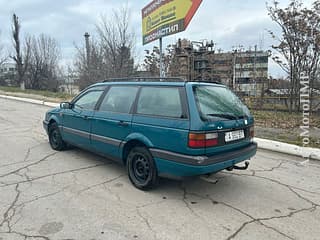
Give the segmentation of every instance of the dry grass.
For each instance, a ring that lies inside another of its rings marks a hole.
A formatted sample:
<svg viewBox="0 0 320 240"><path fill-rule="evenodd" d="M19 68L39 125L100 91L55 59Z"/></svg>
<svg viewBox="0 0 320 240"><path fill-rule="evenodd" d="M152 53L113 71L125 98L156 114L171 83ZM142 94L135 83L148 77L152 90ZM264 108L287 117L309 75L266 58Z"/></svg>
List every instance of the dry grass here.
<svg viewBox="0 0 320 240"><path fill-rule="evenodd" d="M273 128L279 128L286 129L299 128L302 124L302 120L303 118L302 113L293 113L291 114L287 112L271 111L252 111L252 113L255 119L255 123L257 126ZM310 127L319 127L320 125L320 116L315 114L310 116Z"/></svg>

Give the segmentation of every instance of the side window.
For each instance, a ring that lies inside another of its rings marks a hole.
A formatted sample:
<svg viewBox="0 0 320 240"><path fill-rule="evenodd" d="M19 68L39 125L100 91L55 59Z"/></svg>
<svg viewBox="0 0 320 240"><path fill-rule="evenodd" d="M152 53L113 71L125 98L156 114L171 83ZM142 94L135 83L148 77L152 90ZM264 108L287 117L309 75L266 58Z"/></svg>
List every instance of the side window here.
<svg viewBox="0 0 320 240"><path fill-rule="evenodd" d="M102 102L100 106L99 111L106 111L124 113L129 113L136 96L138 89L138 87L132 86L114 86L110 88Z"/></svg>
<svg viewBox="0 0 320 240"><path fill-rule="evenodd" d="M74 104L74 107L77 109L83 109L90 110L94 110L96 104L100 97L103 92L103 90L93 90L95 91L90 91L85 94L78 99Z"/></svg>
<svg viewBox="0 0 320 240"><path fill-rule="evenodd" d="M160 116L180 118L182 117L182 109L180 97L179 90L178 88L156 87L142 87L140 95L137 105L137 114L143 114Z"/></svg>

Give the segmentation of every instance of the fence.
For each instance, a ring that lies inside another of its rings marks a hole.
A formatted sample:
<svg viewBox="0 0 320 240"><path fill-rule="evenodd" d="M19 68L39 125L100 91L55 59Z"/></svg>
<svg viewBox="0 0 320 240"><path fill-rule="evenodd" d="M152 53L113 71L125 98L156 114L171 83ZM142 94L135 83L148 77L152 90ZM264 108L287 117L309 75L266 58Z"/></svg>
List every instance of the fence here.
<svg viewBox="0 0 320 240"><path fill-rule="evenodd" d="M283 96L280 97L276 96L269 96L259 97L249 96L245 96L241 98L251 110L255 110L274 111L279 111L288 112L289 110L288 106L290 101L289 97ZM312 100L312 108L311 110L313 113L320 114L320 96L317 96L309 99Z"/></svg>

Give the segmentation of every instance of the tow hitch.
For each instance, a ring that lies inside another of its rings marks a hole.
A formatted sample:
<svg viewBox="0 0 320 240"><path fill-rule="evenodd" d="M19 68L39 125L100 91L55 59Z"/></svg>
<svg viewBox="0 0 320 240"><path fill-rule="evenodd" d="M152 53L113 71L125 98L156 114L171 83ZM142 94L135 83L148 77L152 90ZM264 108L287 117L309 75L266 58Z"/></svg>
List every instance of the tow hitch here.
<svg viewBox="0 0 320 240"><path fill-rule="evenodd" d="M248 168L249 164L249 162L247 161L245 161L245 166L237 166L235 165L227 168L228 171L232 171L233 169L238 170L246 170Z"/></svg>

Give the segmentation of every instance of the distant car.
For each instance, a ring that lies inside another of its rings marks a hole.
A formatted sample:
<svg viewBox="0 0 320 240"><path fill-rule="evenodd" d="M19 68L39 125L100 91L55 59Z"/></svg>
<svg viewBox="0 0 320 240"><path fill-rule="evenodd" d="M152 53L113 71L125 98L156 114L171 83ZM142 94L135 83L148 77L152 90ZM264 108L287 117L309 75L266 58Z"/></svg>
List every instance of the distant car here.
<svg viewBox="0 0 320 240"><path fill-rule="evenodd" d="M84 90L70 102L61 102L60 107L48 111L43 122L44 127L48 134L51 147L55 150L63 150L69 144L100 154L126 165L129 178L135 187L142 189L150 188L156 185L159 176L174 177L190 176L214 173L224 169L232 170L233 168L244 169L248 168L248 161L244 167L237 167L236 164L252 157L256 154L257 144L253 142L254 128L254 120L248 109L233 92L223 85L203 82L186 82L182 80L167 80L157 81L153 79L141 81L133 79L125 81L117 80L94 84Z"/></svg>

